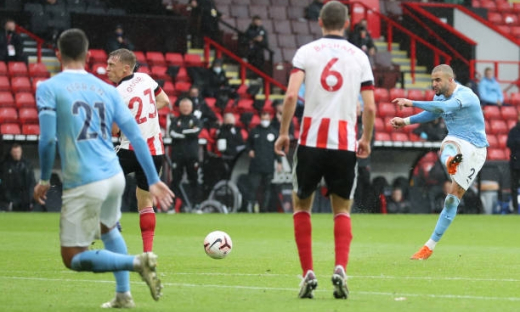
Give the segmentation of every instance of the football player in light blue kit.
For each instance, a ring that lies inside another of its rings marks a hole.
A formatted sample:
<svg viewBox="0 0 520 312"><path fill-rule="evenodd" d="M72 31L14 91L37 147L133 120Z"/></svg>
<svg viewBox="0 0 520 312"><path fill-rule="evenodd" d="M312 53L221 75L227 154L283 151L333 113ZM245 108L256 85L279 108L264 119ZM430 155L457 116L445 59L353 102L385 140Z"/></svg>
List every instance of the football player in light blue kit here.
<svg viewBox="0 0 520 312"><path fill-rule="evenodd" d="M130 308L135 306L130 292L129 271L137 271L149 286L153 299L158 300L161 295L161 284L155 271L157 255L150 253L145 253L138 256L127 255L127 249L125 241L115 226L120 217L121 198L125 185L125 180L111 140L111 126L114 121L129 138L145 171L153 198L166 207L172 203L173 194L165 184L159 180L146 143L142 137L136 122L116 89L88 73L84 70L88 48L88 41L84 32L78 29L69 29L59 36L57 56L63 66L63 72L40 84L36 93L41 132L39 146L41 178L34 191L35 199L44 204L54 161L57 141L61 160L64 188L62 199L63 203L60 219L60 239L62 260L67 268L77 271L104 272L114 272L116 283L116 297L101 306L107 308ZM105 250L88 250L89 245L101 235Z"/></svg>
<svg viewBox="0 0 520 312"><path fill-rule="evenodd" d="M436 245L455 217L457 212L457 208L463 195L476 178L486 159L488 143L486 137L484 119L479 100L472 90L455 82L452 68L448 65L444 64L435 67L431 73L432 85L435 95L433 101L412 101L408 99L397 98L392 101L400 107L417 107L425 111L407 118L394 117L391 121L392 126L397 129L410 124L428 122L440 117L444 119L448 130L448 134L442 143L440 154L441 162L445 164L452 179L451 189L445 200L444 207L441 213L434 231L431 237L421 249L410 258L414 260L425 260L430 257Z"/></svg>

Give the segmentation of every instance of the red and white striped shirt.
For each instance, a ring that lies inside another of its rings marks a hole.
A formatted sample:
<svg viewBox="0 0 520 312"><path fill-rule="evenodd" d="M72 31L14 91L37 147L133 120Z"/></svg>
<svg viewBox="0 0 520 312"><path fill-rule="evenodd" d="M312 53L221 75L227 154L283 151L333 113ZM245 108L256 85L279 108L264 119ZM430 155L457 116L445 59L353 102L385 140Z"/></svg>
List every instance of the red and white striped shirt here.
<svg viewBox="0 0 520 312"><path fill-rule="evenodd" d="M135 118L140 129L143 137L147 143L152 155L163 155L165 152L159 122L155 96L159 94L162 90L160 86L149 75L142 73L135 73L124 78L117 87L117 89ZM133 150L128 138L122 133L120 143L120 148L125 149Z"/></svg>
<svg viewBox="0 0 520 312"><path fill-rule="evenodd" d="M303 46L298 49L293 59L293 65L296 70L301 70L305 72L305 100L304 111L299 140L299 144L310 147L353 151L357 151L356 128L357 117L356 112L356 104L361 90L368 89L373 89L373 73L367 55L361 50L340 36L326 36Z"/></svg>

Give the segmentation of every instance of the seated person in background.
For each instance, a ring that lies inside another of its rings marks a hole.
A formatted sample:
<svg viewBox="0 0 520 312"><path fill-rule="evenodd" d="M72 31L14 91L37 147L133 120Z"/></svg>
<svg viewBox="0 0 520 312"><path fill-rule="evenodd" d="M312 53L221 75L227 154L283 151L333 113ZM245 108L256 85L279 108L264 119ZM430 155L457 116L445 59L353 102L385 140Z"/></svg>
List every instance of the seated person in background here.
<svg viewBox="0 0 520 312"><path fill-rule="evenodd" d="M496 105L501 106L504 104L503 101L504 99L502 90L499 84L494 76L493 69L489 67L484 70L484 76L479 83L478 89L481 102L481 105Z"/></svg>
<svg viewBox="0 0 520 312"><path fill-rule="evenodd" d="M266 29L262 25L262 20L260 16L256 15L252 17L252 21L245 33L246 39L247 39L248 49L247 59L250 64L263 71L265 59L264 54L264 48L268 48L268 40L267 33Z"/></svg>
<svg viewBox="0 0 520 312"><path fill-rule="evenodd" d="M106 48L106 52L109 53L115 50L124 48L130 50L130 51L134 50L134 46L129 39L125 36L124 31L122 26L118 24L115 29L113 34L110 35L107 41Z"/></svg>
<svg viewBox="0 0 520 312"><path fill-rule="evenodd" d="M403 197L403 193L401 188L395 187L392 190L392 191L391 195L387 202L387 212L390 213L409 213L410 211L410 203L406 200Z"/></svg>
<svg viewBox="0 0 520 312"><path fill-rule="evenodd" d="M4 31L0 33L0 61L10 62L11 61L21 61L27 63L27 56L24 55L23 50L23 40L20 35L15 32L16 26L16 22L12 19L9 18L5 20L4 27Z"/></svg>
<svg viewBox="0 0 520 312"><path fill-rule="evenodd" d="M313 2L308 5L305 9L305 18L311 21L318 21L321 9L322 8L324 4L324 0L313 0Z"/></svg>
<svg viewBox="0 0 520 312"><path fill-rule="evenodd" d="M420 137L422 139L428 141L441 141L446 137L447 133L446 125L442 119L438 118L430 122L421 124L413 130L413 133Z"/></svg>
<svg viewBox="0 0 520 312"><path fill-rule="evenodd" d="M370 35L365 27L360 27L358 31L353 33L352 37L350 40L351 43L355 45L362 50L368 55L373 57L377 51L374 43Z"/></svg>
<svg viewBox="0 0 520 312"><path fill-rule="evenodd" d="M204 128L213 128L218 127L220 122L215 113L211 109L206 102L204 98L200 93L200 88L196 85L192 85L189 90L188 93L181 95L175 103L175 106L179 106L180 101L185 98L190 99L193 105L193 115L201 121Z"/></svg>
<svg viewBox="0 0 520 312"><path fill-rule="evenodd" d="M469 81L466 85L468 87L480 98L479 89L479 83L481 79L481 74L475 71L474 78Z"/></svg>
<svg viewBox="0 0 520 312"><path fill-rule="evenodd" d="M226 76L226 73L222 67L223 63L222 59L215 59L212 64L212 65L207 71L207 75L204 77L205 81L204 96L209 97L214 97L218 99L219 93L229 93L230 89L228 80Z"/></svg>

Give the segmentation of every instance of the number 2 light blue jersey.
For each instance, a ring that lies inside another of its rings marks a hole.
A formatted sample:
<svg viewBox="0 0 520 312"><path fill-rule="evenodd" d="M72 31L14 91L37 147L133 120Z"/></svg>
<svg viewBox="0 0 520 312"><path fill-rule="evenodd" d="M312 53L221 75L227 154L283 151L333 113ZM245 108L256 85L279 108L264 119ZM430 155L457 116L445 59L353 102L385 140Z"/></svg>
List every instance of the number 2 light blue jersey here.
<svg viewBox="0 0 520 312"><path fill-rule="evenodd" d="M37 88L36 95L41 127L40 147L41 179L47 181L50 177L54 155L50 149L55 149L53 143L47 144L52 140L58 139L58 147L61 160L64 188L68 189L109 178L122 171L116 154L113 148L111 129L113 122L117 124L132 137L140 138L139 130L131 114L116 89L83 70L66 70L61 73L41 83ZM158 181L158 176L147 171L147 176L152 184Z"/></svg>

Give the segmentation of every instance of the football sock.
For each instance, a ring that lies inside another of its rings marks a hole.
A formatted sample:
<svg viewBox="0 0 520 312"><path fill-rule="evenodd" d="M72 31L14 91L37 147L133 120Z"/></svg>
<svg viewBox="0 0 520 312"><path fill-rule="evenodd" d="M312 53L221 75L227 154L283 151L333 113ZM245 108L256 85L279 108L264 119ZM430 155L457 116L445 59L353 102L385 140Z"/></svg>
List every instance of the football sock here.
<svg viewBox="0 0 520 312"><path fill-rule="evenodd" d="M143 244L143 252L150 252L152 251L154 235L156 223L156 218L155 213L152 207L148 207L139 211L140 219L140 226Z"/></svg>
<svg viewBox="0 0 520 312"><path fill-rule="evenodd" d="M88 271L98 273L105 272L122 271L120 270L134 271L134 260L135 256L123 255L106 250L88 250L75 255L71 262L72 269L76 271Z"/></svg>
<svg viewBox="0 0 520 312"><path fill-rule="evenodd" d="M427 246L430 250L434 250L434 249L436 245L438 243L430 238L425 244L425 246Z"/></svg>
<svg viewBox="0 0 520 312"><path fill-rule="evenodd" d="M446 166L446 162L447 160L450 156L454 156L458 153L457 148L454 144L452 144L448 143L447 145L446 143L441 154L440 158L443 165Z"/></svg>
<svg viewBox="0 0 520 312"><path fill-rule="evenodd" d="M334 216L334 229L335 251L335 264L336 266L340 265L346 270L349 254L350 246L352 238L351 219L349 214L345 213L341 213Z"/></svg>
<svg viewBox="0 0 520 312"><path fill-rule="evenodd" d="M460 202L460 200L454 195L448 194L445 200L444 207L440 215L437 223L431 238L433 241L437 242L440 240L444 233L450 225L455 217L457 213L457 208Z"/></svg>
<svg viewBox="0 0 520 312"><path fill-rule="evenodd" d="M313 270L312 245L312 230L311 217L309 212L303 211L295 212L293 216L295 238L297 247L298 249L299 257L304 277L308 270Z"/></svg>
<svg viewBox="0 0 520 312"><path fill-rule="evenodd" d="M118 229L115 228L105 234L100 235L103 242L106 250L116 253L126 255L127 253L127 247L125 242ZM116 283L116 292L121 293L130 291L130 282L129 271L117 271L113 272L115 277Z"/></svg>

